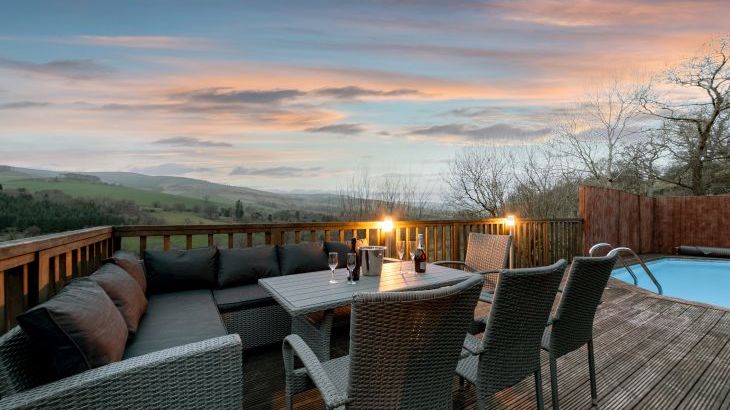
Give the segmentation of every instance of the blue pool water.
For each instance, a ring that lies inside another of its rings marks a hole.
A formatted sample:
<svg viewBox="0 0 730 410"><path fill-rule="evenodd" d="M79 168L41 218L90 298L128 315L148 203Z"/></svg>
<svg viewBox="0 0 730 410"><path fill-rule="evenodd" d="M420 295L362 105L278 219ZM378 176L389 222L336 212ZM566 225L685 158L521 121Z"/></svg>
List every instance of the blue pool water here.
<svg viewBox="0 0 730 410"><path fill-rule="evenodd" d="M730 261L701 259L660 258L646 263L663 288L664 295L726 307L730 307ZM630 266L638 279L638 286L656 292L656 288L639 264ZM613 276L628 283L633 284L633 279L625 268L618 268L613 271Z"/></svg>

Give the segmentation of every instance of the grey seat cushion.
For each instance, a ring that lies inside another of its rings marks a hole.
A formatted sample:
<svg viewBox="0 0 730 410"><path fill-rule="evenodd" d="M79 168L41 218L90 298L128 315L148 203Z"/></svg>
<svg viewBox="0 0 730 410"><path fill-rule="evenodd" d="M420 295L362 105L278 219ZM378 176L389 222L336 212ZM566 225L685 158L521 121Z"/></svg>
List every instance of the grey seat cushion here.
<svg viewBox="0 0 730 410"><path fill-rule="evenodd" d="M128 344L124 354L124 358L134 357L157 351L226 335L227 331L221 319L210 290L189 290L179 292L151 295L148 300L148 309L140 324L135 338Z"/></svg>
<svg viewBox="0 0 730 410"><path fill-rule="evenodd" d="M264 245L246 248L219 249L218 272L218 285L222 288L250 284L256 284L258 279L273 276L280 276L279 266L277 252L277 247L272 245Z"/></svg>
<svg viewBox="0 0 730 410"><path fill-rule="evenodd" d="M257 284L251 284L223 289L217 289L212 292L216 303L221 313L264 306L274 305L276 302L265 289Z"/></svg>

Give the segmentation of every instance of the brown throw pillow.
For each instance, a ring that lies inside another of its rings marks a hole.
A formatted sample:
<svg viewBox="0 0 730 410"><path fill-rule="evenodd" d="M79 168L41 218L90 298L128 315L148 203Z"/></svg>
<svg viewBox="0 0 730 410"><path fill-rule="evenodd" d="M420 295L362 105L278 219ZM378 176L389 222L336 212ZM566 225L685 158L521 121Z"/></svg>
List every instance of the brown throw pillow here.
<svg viewBox="0 0 730 410"><path fill-rule="evenodd" d="M113 264L104 264L101 268L94 273L89 278L99 284L111 299L119 310L126 323L130 336L134 336L137 330L141 316L145 313L148 303L147 299L136 281L125 270L118 266Z"/></svg>
<svg viewBox="0 0 730 410"><path fill-rule="evenodd" d="M54 297L48 301L18 316L16 320L40 353L48 355L55 378L64 378L91 369L121 360L127 339L127 326L121 314L109 297L97 283L87 278L80 278L72 281Z"/></svg>
<svg viewBox="0 0 730 410"><path fill-rule="evenodd" d="M147 282L143 262L134 255L130 253L122 251L116 251L112 257L105 260L104 263L112 263L122 268L123 269L136 280L145 295L147 291Z"/></svg>

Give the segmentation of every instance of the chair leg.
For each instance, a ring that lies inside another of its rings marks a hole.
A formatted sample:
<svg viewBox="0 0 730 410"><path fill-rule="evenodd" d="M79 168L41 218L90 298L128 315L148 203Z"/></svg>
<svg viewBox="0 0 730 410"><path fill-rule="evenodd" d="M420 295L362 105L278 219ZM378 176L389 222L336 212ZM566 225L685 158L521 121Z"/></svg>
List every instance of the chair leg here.
<svg viewBox="0 0 730 410"><path fill-rule="evenodd" d="M551 379L551 394L552 404L554 410L559 410L558 388L557 369L556 357L551 351L549 354L549 359Z"/></svg>
<svg viewBox="0 0 730 410"><path fill-rule="evenodd" d="M590 381L592 405L597 407L598 405L597 391L596 380L595 366L594 355L593 343L592 338L587 344L589 365Z"/></svg>
<svg viewBox="0 0 730 410"><path fill-rule="evenodd" d="M541 370L539 369L534 372L536 393L536 397L538 410L544 410L544 400L542 388Z"/></svg>
<svg viewBox="0 0 730 410"><path fill-rule="evenodd" d="M475 388L475 396L477 408L479 410L485 410L486 408L486 398L481 396L479 393L477 388Z"/></svg>
<svg viewBox="0 0 730 410"><path fill-rule="evenodd" d="M285 410L292 410L292 407L293 395L291 394L287 391L286 393L285 391Z"/></svg>

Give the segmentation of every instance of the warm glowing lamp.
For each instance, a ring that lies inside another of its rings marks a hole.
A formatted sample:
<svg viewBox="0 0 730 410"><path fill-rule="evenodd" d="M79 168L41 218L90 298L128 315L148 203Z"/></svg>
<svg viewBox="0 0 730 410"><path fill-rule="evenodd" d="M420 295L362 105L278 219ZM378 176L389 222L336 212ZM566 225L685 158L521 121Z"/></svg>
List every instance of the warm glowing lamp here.
<svg viewBox="0 0 730 410"><path fill-rule="evenodd" d="M505 219L505 223L509 228L509 234L514 236L514 229L516 222L515 215L508 215ZM511 270L514 266L514 251L513 242L510 242L509 257L509 267Z"/></svg>
<svg viewBox="0 0 730 410"><path fill-rule="evenodd" d="M392 218L388 217L389 218L385 218L385 220L381 222L381 231L386 233L394 231L393 230L393 222Z"/></svg>

